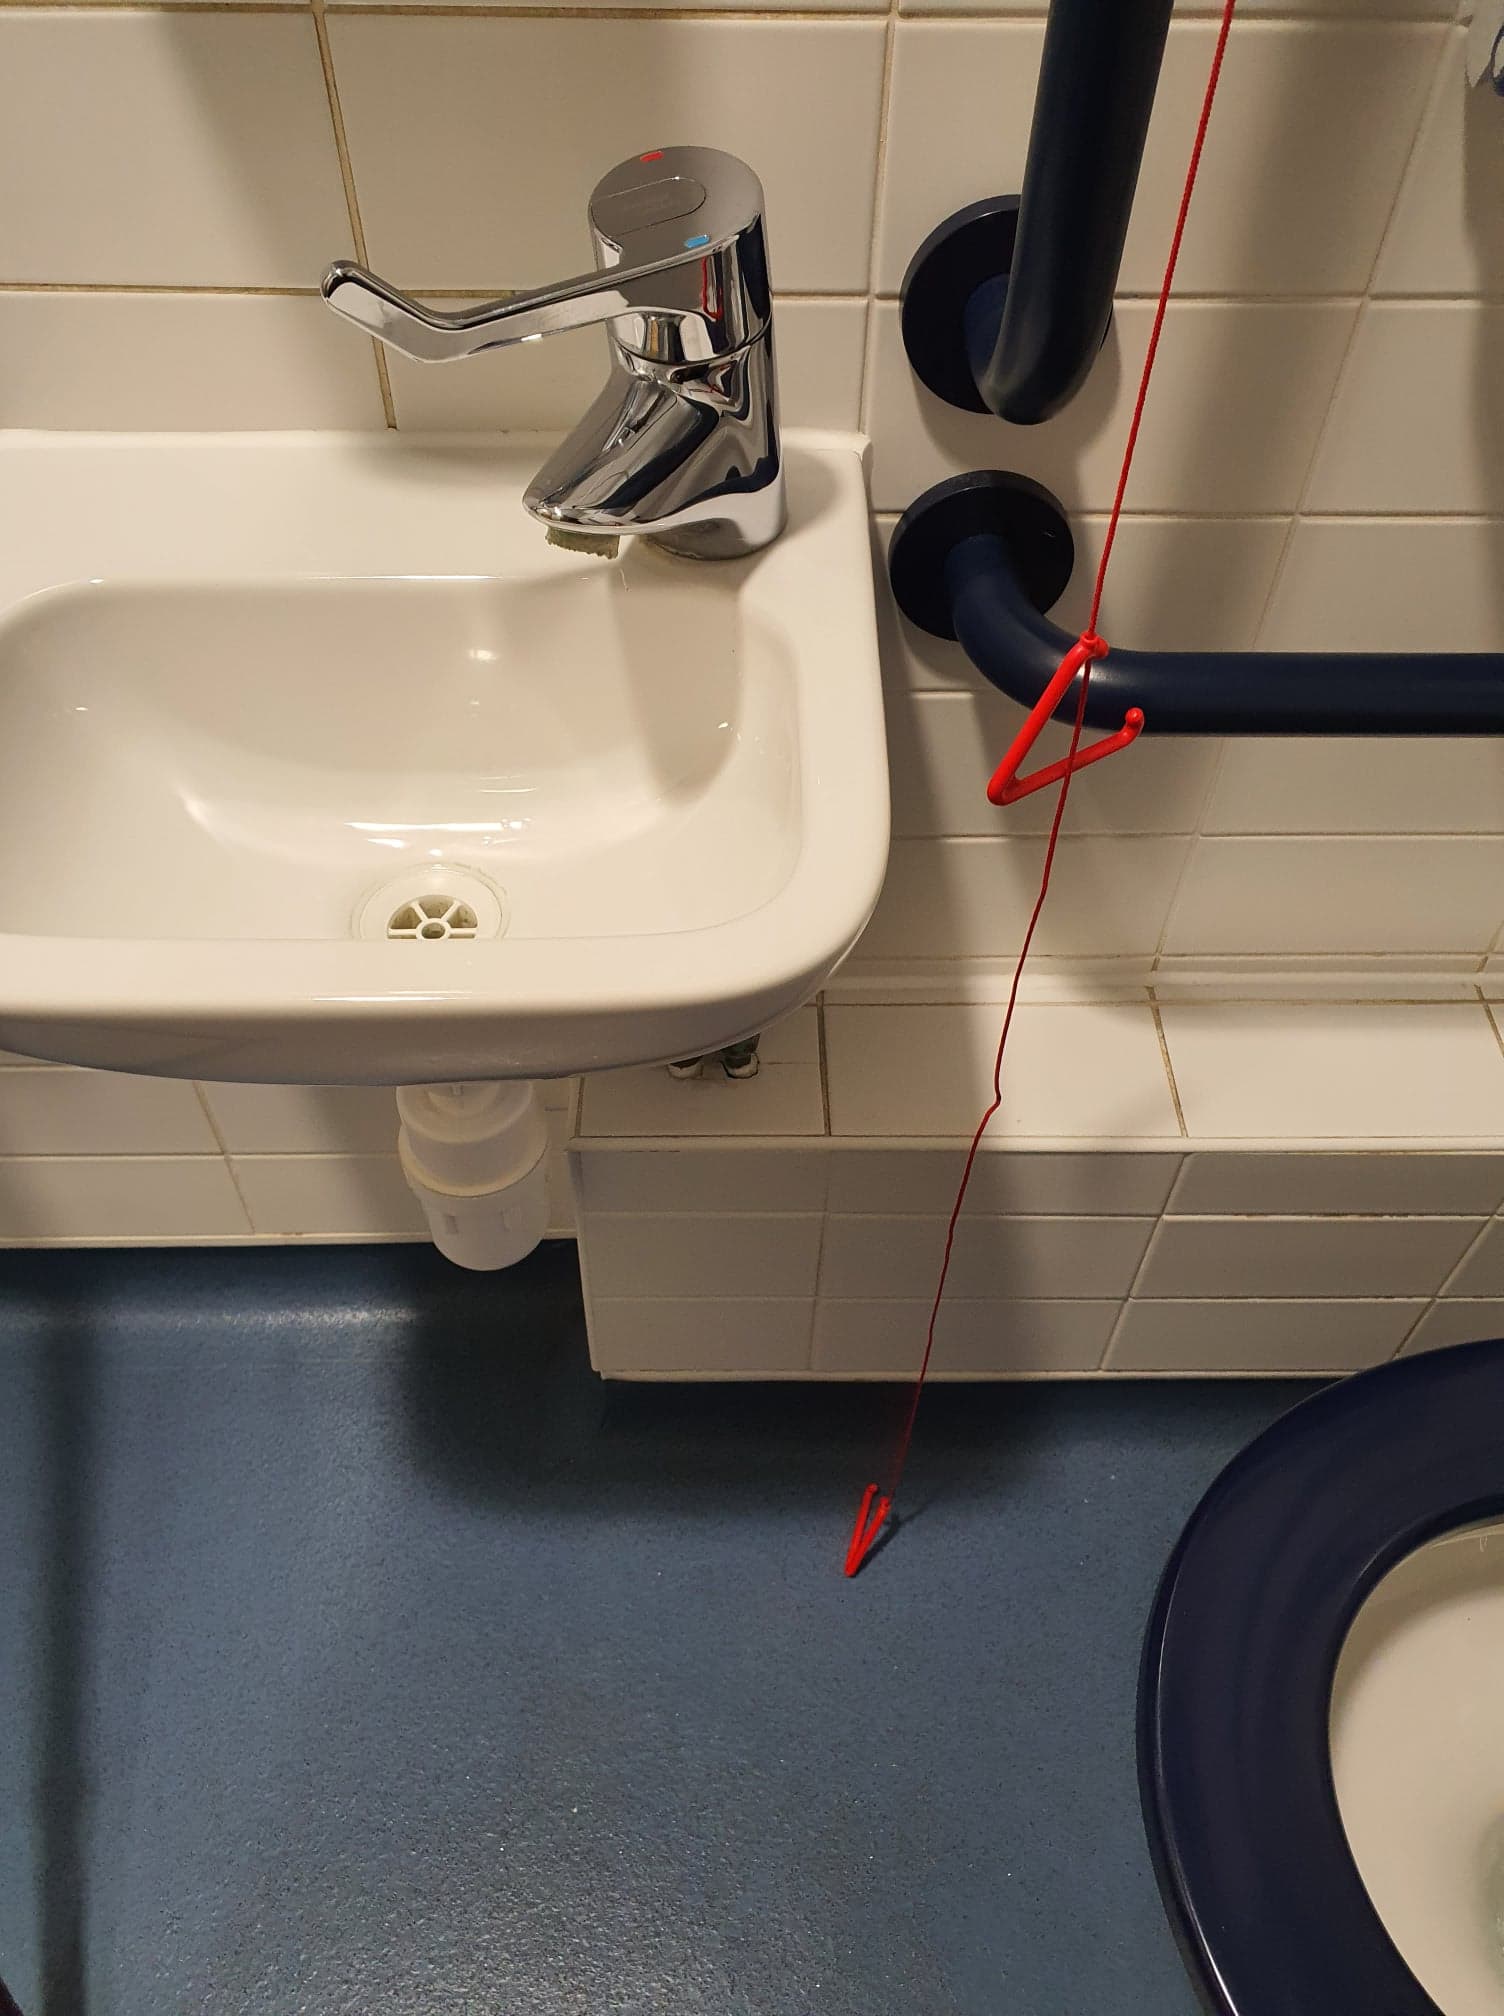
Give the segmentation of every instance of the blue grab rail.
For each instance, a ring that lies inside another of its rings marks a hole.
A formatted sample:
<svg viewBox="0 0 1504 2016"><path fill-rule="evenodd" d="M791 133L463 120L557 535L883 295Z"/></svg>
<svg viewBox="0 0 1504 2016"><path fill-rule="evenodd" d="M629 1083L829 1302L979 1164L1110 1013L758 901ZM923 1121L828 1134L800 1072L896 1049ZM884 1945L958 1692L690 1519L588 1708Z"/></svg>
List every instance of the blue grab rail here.
<svg viewBox="0 0 1504 2016"><path fill-rule="evenodd" d="M1504 733L1504 653L1392 652L1314 653L1151 652L1115 646L1092 670L1085 719L1091 728L1119 727L1129 707L1142 708L1147 733L1282 735L1488 735ZM1075 637L1049 620L1046 612L1069 581L1074 545L1061 507L1039 484L999 472L975 472L937 485L914 502L894 533L889 555L890 578L902 613L931 634L958 639L976 670L1025 708L1035 705ZM1074 717L1073 688L1055 718Z"/></svg>

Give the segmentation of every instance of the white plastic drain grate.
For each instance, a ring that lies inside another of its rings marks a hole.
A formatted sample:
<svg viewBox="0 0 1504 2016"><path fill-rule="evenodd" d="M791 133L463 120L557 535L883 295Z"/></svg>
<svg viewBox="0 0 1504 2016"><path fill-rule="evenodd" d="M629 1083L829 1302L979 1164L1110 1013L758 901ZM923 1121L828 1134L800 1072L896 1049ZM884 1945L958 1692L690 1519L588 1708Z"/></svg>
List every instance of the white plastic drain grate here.
<svg viewBox="0 0 1504 2016"><path fill-rule="evenodd" d="M451 938L474 939L478 933L478 920L475 910L460 898L441 893L428 895L400 904L388 921L386 935L389 939L439 941Z"/></svg>
<svg viewBox="0 0 1504 2016"><path fill-rule="evenodd" d="M390 879L365 894L353 918L355 935L364 939L429 944L493 939L504 935L510 918L505 893L477 870L455 862L434 862Z"/></svg>

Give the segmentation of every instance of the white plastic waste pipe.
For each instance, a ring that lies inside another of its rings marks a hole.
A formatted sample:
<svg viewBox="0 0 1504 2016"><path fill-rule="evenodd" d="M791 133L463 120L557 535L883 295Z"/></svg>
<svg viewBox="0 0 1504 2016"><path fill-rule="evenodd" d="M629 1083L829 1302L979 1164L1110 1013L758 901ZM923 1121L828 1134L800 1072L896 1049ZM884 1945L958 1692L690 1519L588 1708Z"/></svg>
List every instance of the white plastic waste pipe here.
<svg viewBox="0 0 1504 2016"><path fill-rule="evenodd" d="M540 1244L548 1224L547 1123L536 1085L527 1080L401 1088L396 1095L399 1118L398 1151L406 1179L423 1207L435 1245L451 1262L473 1270L496 1270L516 1264Z"/></svg>

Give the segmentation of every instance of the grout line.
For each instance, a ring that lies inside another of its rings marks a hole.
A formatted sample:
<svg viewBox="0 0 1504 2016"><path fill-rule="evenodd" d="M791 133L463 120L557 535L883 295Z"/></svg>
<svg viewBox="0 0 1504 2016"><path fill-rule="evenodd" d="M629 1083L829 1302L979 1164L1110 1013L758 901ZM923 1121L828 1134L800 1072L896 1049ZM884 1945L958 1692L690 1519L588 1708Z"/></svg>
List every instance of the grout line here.
<svg viewBox="0 0 1504 2016"><path fill-rule="evenodd" d="M1132 1278L1122 1298L1120 1307L1098 1360L1096 1370L1100 1373L1107 1370L1113 1349L1129 1308L1135 1300L1139 1284L1147 1268L1150 1256L1163 1229L1167 1213L1164 1206L1153 1221L1144 1249L1134 1270Z"/></svg>
<svg viewBox="0 0 1504 2016"><path fill-rule="evenodd" d="M1167 955L1167 942L1183 891L1202 838L1202 826L1226 760L1227 738L1223 737L1217 750L1193 826L1178 833L1153 836L1163 838L1184 836L1186 842L1165 907L1150 962L1151 975L1159 969L1161 962Z"/></svg>
<svg viewBox="0 0 1504 2016"><path fill-rule="evenodd" d="M0 14L42 9L67 15L114 14L156 15L162 13L229 13L297 18L305 12L304 0L155 0L148 7L139 0L0 0Z"/></svg>
<svg viewBox="0 0 1504 2016"><path fill-rule="evenodd" d="M538 15L548 18L670 19L693 18L723 20L871 21L880 9L847 5L824 8L748 7L727 8L706 4L696 7L562 5L530 4L469 6L446 0L439 4L416 4L416 0L338 0L334 11L365 14ZM905 17L927 25L937 22L968 27L1037 24L1047 19L1044 5L1008 13L998 20L964 6L939 5ZM1259 26L1286 24L1336 26L1325 9L1289 10L1261 14ZM1384 15L1350 25L1358 27L1445 26L1434 14L1417 13L1412 15ZM1179 25L1207 28L1216 25L1204 15ZM94 4L94 0L64 0L64 4ZM55 4L55 0L28 0L28 4Z"/></svg>
<svg viewBox="0 0 1504 2016"><path fill-rule="evenodd" d="M1131 1288L1122 1297L1095 1368L1097 1375L1109 1372L1112 1354L1133 1299ZM1150 1243L1154 1237L1151 1232ZM1140 1270L1143 1264L1141 1259Z"/></svg>
<svg viewBox="0 0 1504 2016"><path fill-rule="evenodd" d="M1493 526L1504 524L1504 511L1387 510L1311 511L1300 514L1307 523L1334 525L1424 525ZM1191 509L1171 512L1161 508L1137 509L1129 507L1122 514L1123 520L1147 524L1180 525L1191 523L1287 524L1295 514L1292 510L1276 511ZM1110 513L1103 506L1072 507L1070 515L1074 524L1105 523ZM869 515L883 527L895 525L903 513L891 507L875 507Z"/></svg>
<svg viewBox="0 0 1504 2016"><path fill-rule="evenodd" d="M421 298L439 297L457 300L475 300L484 302L510 298L521 290L501 285L481 286L449 286L421 283L405 287L405 291ZM774 289L773 306L803 305L826 306L836 303L866 303L866 293L855 290L834 290L824 293L807 290L790 290Z"/></svg>
<svg viewBox="0 0 1504 2016"><path fill-rule="evenodd" d="M196 1080L191 1082L207 1124L215 1140L225 1169L245 1218L248 1233L256 1237L257 1229L235 1165L235 1160L229 1151L209 1101L203 1084Z"/></svg>
<svg viewBox="0 0 1504 2016"><path fill-rule="evenodd" d="M467 5L451 0L422 5L422 0L333 0L331 12L350 15L455 18L550 19L567 20L751 22L777 24L788 22L871 24L883 14L880 6L839 5L827 8L764 6L722 7L707 3L680 7L576 4ZM190 12L294 15L302 11L306 0L153 0L148 7L139 0L0 0L0 13L41 10L74 14ZM901 17L925 25L945 23L970 27L1037 24L1047 18L1042 7L991 20L969 8L939 6ZM1281 24L1334 26L1327 13L1317 11L1264 13L1259 24L1264 27ZM1447 26L1433 14L1386 15L1352 25L1359 27Z"/></svg>
<svg viewBox="0 0 1504 2016"><path fill-rule="evenodd" d="M356 257L363 266L369 263L353 168L339 94L327 23L324 0L309 0L324 80L334 139ZM372 337L371 343L385 423L388 429L395 430L397 423L388 367L384 346L378 338Z"/></svg>
<svg viewBox="0 0 1504 2016"><path fill-rule="evenodd" d="M833 1133L830 1102L828 1060L829 1056L825 1014L825 1001L823 991L816 999L816 1021L818 1066L821 1092L824 1136L831 1139Z"/></svg>
<svg viewBox="0 0 1504 2016"><path fill-rule="evenodd" d="M829 9L685 7L566 5L478 5L450 4L450 0L436 0L436 4L423 4L423 0L337 0L331 10L339 14L372 16L527 19L548 19L575 22L600 21L684 21L780 24L788 22L871 24L880 17L880 8L838 7Z"/></svg>
<svg viewBox="0 0 1504 2016"><path fill-rule="evenodd" d="M877 139L874 162L871 235L869 240L868 277L862 358L857 409L859 431L870 435L870 389L874 372L877 314L875 290L885 212L889 128L899 0L888 0L880 94Z"/></svg>
<svg viewBox="0 0 1504 2016"><path fill-rule="evenodd" d="M1493 1034L1502 1054L1504 1054L1504 1035L1501 1031L1492 1003L1482 995L1479 989L1479 998Z"/></svg>
<svg viewBox="0 0 1504 2016"><path fill-rule="evenodd" d="M1234 308L1260 308L1267 306L1331 307L1337 306L1358 307L1368 298L1361 292L1294 294L1208 292L1183 294L1178 291L1172 297L1172 306L1210 306ZM1132 305L1148 308L1157 307L1158 293L1130 293L1119 290L1114 296L1114 306ZM1448 301L1471 305L1478 297L1471 295L1437 297L1427 295L1408 297L1382 297L1383 299L1410 300L1431 304ZM876 288L873 298L882 305L898 306L900 295Z"/></svg>
<svg viewBox="0 0 1504 2016"><path fill-rule="evenodd" d="M1404 1353L1415 1333L1447 1296L1447 1290L1458 1277L1465 1266L1497 1221L1497 1212L1485 1220L1477 1233L1420 1312L1391 1357L1396 1358ZM1462 1299L1489 1299L1485 1298L1457 1298Z"/></svg>
<svg viewBox="0 0 1504 2016"><path fill-rule="evenodd" d="M9 280L0 282L0 294L84 294L209 297L315 298L319 290L309 287L249 285L203 285L195 283L63 282Z"/></svg>
<svg viewBox="0 0 1504 2016"><path fill-rule="evenodd" d="M1154 988L1149 988L1149 995L1151 1012L1169 1089L1181 1137L1186 1140L1190 1138L1177 1081L1165 1032L1163 1026L1160 1006Z"/></svg>

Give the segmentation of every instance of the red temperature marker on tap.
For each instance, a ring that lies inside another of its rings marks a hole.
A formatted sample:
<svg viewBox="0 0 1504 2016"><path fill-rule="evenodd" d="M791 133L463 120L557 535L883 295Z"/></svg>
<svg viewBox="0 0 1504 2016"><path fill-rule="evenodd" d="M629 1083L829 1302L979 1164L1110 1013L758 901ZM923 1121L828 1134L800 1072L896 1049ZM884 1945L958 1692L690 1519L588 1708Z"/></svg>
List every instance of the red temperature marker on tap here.
<svg viewBox="0 0 1504 2016"><path fill-rule="evenodd" d="M1237 1L1224 0L1221 21L1099 564L1086 628L1064 658L988 784L988 799L1005 806L1058 781L1059 793L1048 838L1037 897L1015 967L992 1074L992 1099L974 1133L952 1209L921 1362L885 1486L870 1482L864 1490L843 1563L846 1577L855 1577L889 1524L912 1441L917 1414L929 1368L958 1225L981 1142L1002 1101L1002 1068L1023 974L1047 895L1072 777L1078 771L1130 745L1145 726L1142 710L1130 708L1121 729L1082 749L1081 742L1092 664L1108 655L1109 648L1095 629L1188 215ZM1074 681L1079 681L1070 745L1066 757L1020 779L1017 772Z"/></svg>

